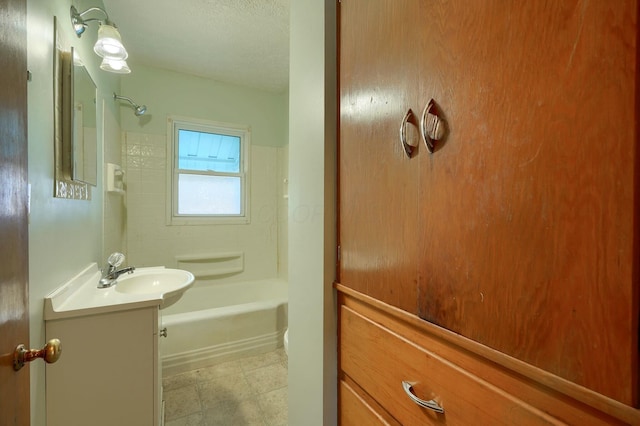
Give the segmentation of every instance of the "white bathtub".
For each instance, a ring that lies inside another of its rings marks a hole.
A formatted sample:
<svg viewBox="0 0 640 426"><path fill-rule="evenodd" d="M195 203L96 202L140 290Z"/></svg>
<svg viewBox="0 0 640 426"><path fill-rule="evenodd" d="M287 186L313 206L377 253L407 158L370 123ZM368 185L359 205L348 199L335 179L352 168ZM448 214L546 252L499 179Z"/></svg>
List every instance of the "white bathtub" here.
<svg viewBox="0 0 640 426"><path fill-rule="evenodd" d="M283 346L283 335L287 327L288 282L278 279L267 280L201 285L197 282L177 303L161 311L162 325L167 331L167 337L160 339L160 351L164 375L169 375L207 366L242 356L267 352Z"/></svg>

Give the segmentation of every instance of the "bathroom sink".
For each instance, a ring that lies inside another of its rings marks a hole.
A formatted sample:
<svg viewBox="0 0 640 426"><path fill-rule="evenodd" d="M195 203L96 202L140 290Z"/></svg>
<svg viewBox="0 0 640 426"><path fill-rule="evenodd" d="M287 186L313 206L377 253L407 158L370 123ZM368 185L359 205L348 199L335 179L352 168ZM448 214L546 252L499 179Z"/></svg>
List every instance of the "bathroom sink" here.
<svg viewBox="0 0 640 426"><path fill-rule="evenodd" d="M118 292L128 294L154 294L161 295L163 300L160 306L160 309L166 308L179 300L183 293L194 284L194 278L193 274L187 271L178 269L158 268L138 268L133 273L120 276L114 289Z"/></svg>

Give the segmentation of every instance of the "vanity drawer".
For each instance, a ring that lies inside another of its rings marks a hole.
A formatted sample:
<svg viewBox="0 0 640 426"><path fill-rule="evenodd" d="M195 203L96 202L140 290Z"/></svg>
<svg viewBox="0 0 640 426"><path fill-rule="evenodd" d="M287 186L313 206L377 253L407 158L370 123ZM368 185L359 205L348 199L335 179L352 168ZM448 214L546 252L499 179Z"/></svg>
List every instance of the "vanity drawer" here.
<svg viewBox="0 0 640 426"><path fill-rule="evenodd" d="M466 425L471 424L513 425L562 424L562 423L450 362L434 354L347 307L342 304L340 319L340 369L403 425L452 424ZM433 400L445 411L441 414L423 407L412 401L403 388L402 381L412 382L414 395L423 400Z"/></svg>

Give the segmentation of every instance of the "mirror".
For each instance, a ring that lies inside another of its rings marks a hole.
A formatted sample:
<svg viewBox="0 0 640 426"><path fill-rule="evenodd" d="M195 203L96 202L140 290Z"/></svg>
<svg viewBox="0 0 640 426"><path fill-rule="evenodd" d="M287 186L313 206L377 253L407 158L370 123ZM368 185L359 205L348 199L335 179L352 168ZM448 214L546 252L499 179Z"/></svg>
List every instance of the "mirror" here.
<svg viewBox="0 0 640 426"><path fill-rule="evenodd" d="M73 66L70 65L72 85L71 89L72 107L70 118L71 174L73 180L97 186L97 154L96 97L97 91L96 86L76 51L72 47Z"/></svg>
<svg viewBox="0 0 640 426"><path fill-rule="evenodd" d="M91 200L91 186L97 185L97 149L98 143L96 108L97 91L96 86L73 48L65 42L58 30L56 17L54 17L53 78L54 94L53 98L54 126L54 154L55 166L54 185L54 197L81 200Z"/></svg>

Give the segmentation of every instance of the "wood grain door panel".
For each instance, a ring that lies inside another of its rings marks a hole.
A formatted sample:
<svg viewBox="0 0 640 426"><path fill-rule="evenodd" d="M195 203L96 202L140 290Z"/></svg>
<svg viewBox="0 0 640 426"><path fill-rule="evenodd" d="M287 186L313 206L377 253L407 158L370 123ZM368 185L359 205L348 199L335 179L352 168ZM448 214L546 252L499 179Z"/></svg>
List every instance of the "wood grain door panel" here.
<svg viewBox="0 0 640 426"><path fill-rule="evenodd" d="M417 312L417 281L418 253L416 249L419 236L417 224L419 163L406 157L399 141L399 130L402 119L407 110L416 106L417 58L414 53L417 47L415 33L418 26L416 11L411 8L413 1L386 0L372 2L359 0L342 2L340 12L342 16L340 58L340 142L339 161L340 189L339 193L340 215L339 223L341 254L339 273L341 282L411 312ZM410 124L407 128L409 137L418 138L417 128Z"/></svg>
<svg viewBox="0 0 640 426"><path fill-rule="evenodd" d="M0 0L0 7L0 67L2 74L0 81L0 426L28 425L30 421L29 367L17 372L13 370L13 352L18 344L29 344L28 299L28 233L27 192L27 103L26 0Z"/></svg>
<svg viewBox="0 0 640 426"><path fill-rule="evenodd" d="M423 318L558 375L630 405L637 405L638 265L637 195L638 175L637 5L635 1L607 2L567 1L513 2L497 1L471 2L461 1L420 1L423 26L421 92L426 101L433 96L447 123L448 133L444 145L432 156L420 155L420 266L419 315Z"/></svg>
<svg viewBox="0 0 640 426"><path fill-rule="evenodd" d="M638 178L638 1L632 0L613 3L578 0L525 2L494 0L481 2L421 0L341 1L340 70L339 236L341 248L339 282L547 371L632 406L638 405ZM397 139L400 120L409 107L417 114L432 97L447 127L446 137L431 156L421 145L413 159L406 158Z"/></svg>

